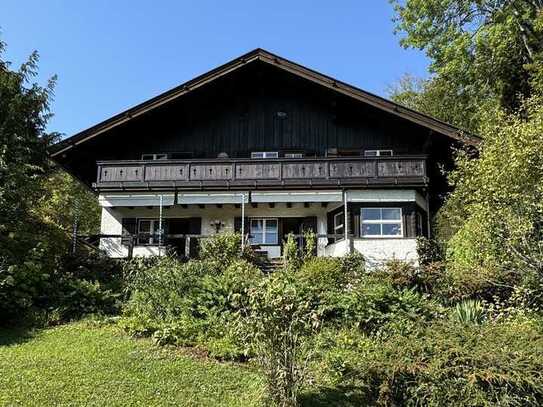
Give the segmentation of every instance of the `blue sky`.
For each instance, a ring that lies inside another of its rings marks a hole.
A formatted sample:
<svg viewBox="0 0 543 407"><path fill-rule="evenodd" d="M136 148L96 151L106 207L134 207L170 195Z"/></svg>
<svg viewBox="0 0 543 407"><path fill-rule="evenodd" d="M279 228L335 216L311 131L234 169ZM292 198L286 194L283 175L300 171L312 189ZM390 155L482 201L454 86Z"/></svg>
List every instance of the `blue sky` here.
<svg viewBox="0 0 543 407"><path fill-rule="evenodd" d="M422 52L402 49L393 31L393 9L387 0L308 1L304 0L276 1L150 1L106 0L80 1L58 0L40 1L2 0L0 11L1 38L9 45L4 58L18 65L34 50L38 50L41 56L39 81L43 84L47 77L57 73L58 80L53 107L54 116L48 129L71 135L255 48L260 47L371 92L386 96L388 87L406 73L425 77L427 62Z"/></svg>

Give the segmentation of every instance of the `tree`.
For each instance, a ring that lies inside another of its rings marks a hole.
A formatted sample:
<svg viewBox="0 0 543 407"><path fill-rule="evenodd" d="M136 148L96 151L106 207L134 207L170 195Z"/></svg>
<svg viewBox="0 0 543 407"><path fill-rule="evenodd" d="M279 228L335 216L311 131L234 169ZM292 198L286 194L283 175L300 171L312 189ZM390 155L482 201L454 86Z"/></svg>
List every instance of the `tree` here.
<svg viewBox="0 0 543 407"><path fill-rule="evenodd" d="M71 233L74 221L77 219L78 231L81 234L93 234L98 233L100 221L100 208L97 202L96 196L80 182L64 171L60 169L56 169L46 176L42 178L41 185L44 194L35 202L33 212L42 222L49 223L66 232Z"/></svg>
<svg viewBox="0 0 543 407"><path fill-rule="evenodd" d="M484 138L478 157L471 157L466 154L460 154L457 160L457 169L450 174L450 181L454 188L439 216L439 230L449 238L448 259L451 266L466 269L511 269L526 270L526 260L530 260L531 266L538 263L532 255L539 253L543 231L543 146L543 102L541 97L534 97L524 103L519 111L512 114L502 110L499 114L489 113L481 125L481 134ZM529 254L529 242L536 252Z"/></svg>
<svg viewBox="0 0 543 407"><path fill-rule="evenodd" d="M22 230L27 229L34 219L31 213L33 205L43 194L41 179L50 169L46 151L47 146L58 137L56 133L46 133L46 124L50 117L49 106L56 78L51 78L45 88L29 82L37 73L38 55L35 51L17 71L10 70L10 63L1 59L6 44L0 41L0 245L8 239L15 239Z"/></svg>
<svg viewBox="0 0 543 407"><path fill-rule="evenodd" d="M421 83L414 89L412 81L404 82L394 94L395 99L472 131L477 130L482 117L481 113L499 107L512 111L520 106L523 99L542 89L543 19L543 0L407 0L403 2L391 0L396 10L396 30L404 35L400 41L403 46L424 50L430 61L429 71L431 75L430 79Z"/></svg>

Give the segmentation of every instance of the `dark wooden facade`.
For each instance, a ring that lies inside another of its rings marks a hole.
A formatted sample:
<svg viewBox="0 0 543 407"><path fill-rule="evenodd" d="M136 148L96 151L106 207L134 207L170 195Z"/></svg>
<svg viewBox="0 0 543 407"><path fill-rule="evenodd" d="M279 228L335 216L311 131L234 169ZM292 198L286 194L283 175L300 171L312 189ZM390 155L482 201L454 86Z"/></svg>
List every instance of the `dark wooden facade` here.
<svg viewBox="0 0 543 407"><path fill-rule="evenodd" d="M452 165L451 148L458 145L457 129L379 98L261 50L250 53L109 120L64 141L53 149L53 159L88 185L103 190L194 188L243 188L313 186L327 187L402 186L430 188L433 201L447 188L439 167ZM249 160L253 151L279 151L281 156L289 152L302 152L305 160L280 159L275 161ZM361 157L363 150L393 150L394 157L367 159ZM142 154L168 153L174 159L166 161L141 162Z"/></svg>

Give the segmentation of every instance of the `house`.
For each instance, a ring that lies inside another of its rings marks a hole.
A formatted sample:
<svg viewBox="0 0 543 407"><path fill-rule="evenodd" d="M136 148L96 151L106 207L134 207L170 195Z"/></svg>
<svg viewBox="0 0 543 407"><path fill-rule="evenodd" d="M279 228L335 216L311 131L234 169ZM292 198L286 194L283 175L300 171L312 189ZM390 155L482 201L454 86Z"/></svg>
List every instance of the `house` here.
<svg viewBox="0 0 543 407"><path fill-rule="evenodd" d="M261 49L257 49L62 141L53 147L50 157L96 192L102 211L100 246L112 257L161 254L167 246L191 257L197 249L197 240L224 231L239 231L270 258L281 256L283 241L288 232L300 236L303 230L313 230L318 236L318 256L340 256L356 249L374 263L393 258L416 261L416 237L431 235L430 220L439 207L448 186L440 168L452 166L452 148L465 144L477 144L479 139L452 126L302 66Z"/></svg>

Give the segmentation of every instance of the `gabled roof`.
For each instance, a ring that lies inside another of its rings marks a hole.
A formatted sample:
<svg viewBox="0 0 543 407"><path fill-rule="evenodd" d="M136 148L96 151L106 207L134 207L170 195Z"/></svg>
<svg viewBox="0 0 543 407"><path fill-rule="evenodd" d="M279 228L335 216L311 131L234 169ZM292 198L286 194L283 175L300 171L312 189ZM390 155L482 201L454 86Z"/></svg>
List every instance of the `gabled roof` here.
<svg viewBox="0 0 543 407"><path fill-rule="evenodd" d="M240 68L255 61L261 61L357 100L412 122L428 128L436 132L471 145L476 145L482 140L478 137L444 122L353 86L278 56L260 48L258 48L250 52L210 71L127 110L58 143L52 147L51 157L54 157L80 144L152 110L183 96Z"/></svg>

